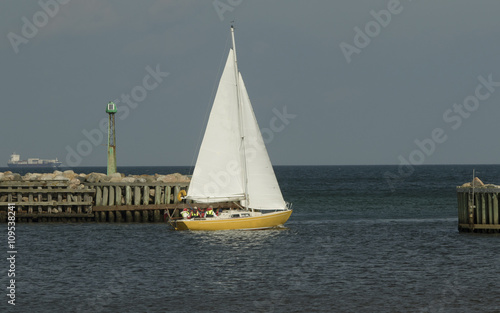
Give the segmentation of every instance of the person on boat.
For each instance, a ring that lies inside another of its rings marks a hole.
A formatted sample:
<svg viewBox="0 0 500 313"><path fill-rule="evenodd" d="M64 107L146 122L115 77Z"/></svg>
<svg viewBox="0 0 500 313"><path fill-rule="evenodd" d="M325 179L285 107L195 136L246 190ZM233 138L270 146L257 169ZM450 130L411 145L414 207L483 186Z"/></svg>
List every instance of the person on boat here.
<svg viewBox="0 0 500 313"><path fill-rule="evenodd" d="M187 208L184 208L182 212L181 213L182 217L185 219L190 219L191 217L191 215Z"/></svg>
<svg viewBox="0 0 500 313"><path fill-rule="evenodd" d="M205 213L205 215L207 218L211 218L214 217L214 212L212 207L208 207Z"/></svg>
<svg viewBox="0 0 500 313"><path fill-rule="evenodd" d="M194 207L194 208L191 215L192 218L196 218L200 217L199 214L197 207Z"/></svg>

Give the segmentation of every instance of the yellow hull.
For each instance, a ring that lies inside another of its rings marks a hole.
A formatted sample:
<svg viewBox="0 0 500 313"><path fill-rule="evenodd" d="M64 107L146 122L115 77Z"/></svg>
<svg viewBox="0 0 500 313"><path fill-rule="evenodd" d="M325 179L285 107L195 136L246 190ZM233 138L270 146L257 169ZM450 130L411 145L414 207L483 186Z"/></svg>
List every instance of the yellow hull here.
<svg viewBox="0 0 500 313"><path fill-rule="evenodd" d="M245 229L249 230L254 229L261 229L270 228L282 225L288 220L293 210L286 210L288 211L269 213L254 217L231 218L225 219L215 219L177 220L175 230L228 230Z"/></svg>

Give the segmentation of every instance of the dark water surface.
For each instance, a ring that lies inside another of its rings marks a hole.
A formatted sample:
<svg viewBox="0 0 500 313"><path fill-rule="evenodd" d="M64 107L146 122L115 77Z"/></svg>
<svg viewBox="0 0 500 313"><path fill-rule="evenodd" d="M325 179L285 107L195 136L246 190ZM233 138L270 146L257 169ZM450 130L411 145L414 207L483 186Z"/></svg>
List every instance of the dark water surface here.
<svg viewBox="0 0 500 313"><path fill-rule="evenodd" d="M390 187L383 174L388 171L398 173L398 166L354 166L276 167L276 171L285 199L293 203L294 212L284 229L257 231L175 232L162 224L18 224L16 235L17 246L16 267L16 307L10 307L4 294L0 311L39 312L500 312L500 236L463 234L457 232L457 211L455 187L471 179L473 167L484 183L500 183L500 165L451 166L420 166ZM124 167L119 172L138 174L170 173L174 172L189 173L189 167ZM6 291L8 263L4 258L0 282ZM74 172L106 171L104 168L82 168ZM4 253L7 249L6 227L4 223Z"/></svg>

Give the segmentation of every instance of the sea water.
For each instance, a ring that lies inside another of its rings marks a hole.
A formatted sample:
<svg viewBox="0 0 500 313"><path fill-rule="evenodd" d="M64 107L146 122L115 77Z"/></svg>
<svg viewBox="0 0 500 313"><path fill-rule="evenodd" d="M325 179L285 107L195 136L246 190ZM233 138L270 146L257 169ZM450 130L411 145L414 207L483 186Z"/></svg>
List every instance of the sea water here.
<svg viewBox="0 0 500 313"><path fill-rule="evenodd" d="M294 212L284 228L256 231L182 232L172 231L167 224L93 224L32 223L16 225L16 306L9 305L6 291L0 306L2 312L316 312L500 312L500 236L468 234L457 232L457 204L455 187L471 180L473 168L484 183L500 183L500 165L450 166L419 166L405 172L397 181L387 181L387 172L399 175L397 166L277 166L275 170L285 199L293 203ZM181 173L189 175L189 167L124 167L117 170L127 174ZM0 281L5 291L8 284L7 272L9 264L4 257ZM81 168L74 172L105 172L105 168ZM7 225L4 223L4 253L7 257Z"/></svg>

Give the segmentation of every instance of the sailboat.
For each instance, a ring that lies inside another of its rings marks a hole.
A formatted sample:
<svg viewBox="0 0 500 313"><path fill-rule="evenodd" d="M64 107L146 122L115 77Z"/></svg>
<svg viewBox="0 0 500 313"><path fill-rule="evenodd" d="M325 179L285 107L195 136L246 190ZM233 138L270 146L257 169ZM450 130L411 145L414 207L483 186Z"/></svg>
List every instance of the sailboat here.
<svg viewBox="0 0 500 313"><path fill-rule="evenodd" d="M175 220L173 224L176 230L196 230L263 229L281 226L288 220L292 212L291 205L284 201L281 191L270 160L247 92L241 75L238 69L234 32L235 27L231 26L232 49L230 48L227 59L218 87L186 197L189 202L201 203L215 206L219 203L234 203L234 208L224 208L212 217L198 218L184 218Z"/></svg>

